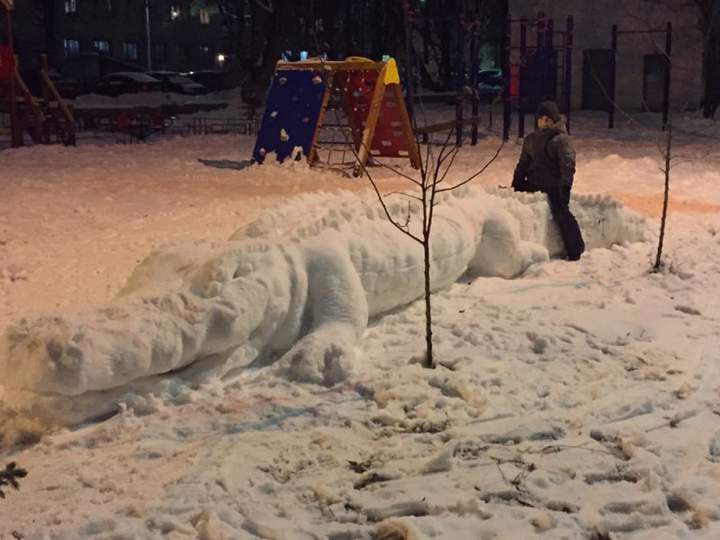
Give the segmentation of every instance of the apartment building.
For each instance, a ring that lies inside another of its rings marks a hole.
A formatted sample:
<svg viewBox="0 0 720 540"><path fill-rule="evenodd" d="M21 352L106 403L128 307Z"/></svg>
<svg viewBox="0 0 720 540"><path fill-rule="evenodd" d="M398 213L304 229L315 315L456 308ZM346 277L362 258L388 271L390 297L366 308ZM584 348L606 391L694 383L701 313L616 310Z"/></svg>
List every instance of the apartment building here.
<svg viewBox="0 0 720 540"><path fill-rule="evenodd" d="M153 69L190 70L221 68L231 49L217 5L211 0L200 0L176 2L168 0L26 0L15 4L15 11L13 15L15 47L22 65L29 69L35 68L41 52L48 54L50 65L60 71L76 74L83 70L86 75L94 69L78 70L78 65L90 63L99 64L101 59L108 59L128 69L146 69L150 63Z"/></svg>

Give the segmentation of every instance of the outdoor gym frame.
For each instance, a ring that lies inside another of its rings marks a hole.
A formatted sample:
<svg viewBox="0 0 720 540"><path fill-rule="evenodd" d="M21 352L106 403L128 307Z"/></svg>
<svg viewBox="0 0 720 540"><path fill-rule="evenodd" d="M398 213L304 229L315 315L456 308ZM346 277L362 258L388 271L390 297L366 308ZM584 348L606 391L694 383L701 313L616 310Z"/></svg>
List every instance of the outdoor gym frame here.
<svg viewBox="0 0 720 540"><path fill-rule="evenodd" d="M504 108L503 113L503 140L509 140L512 120L512 104L516 101L518 112L518 138L525 136L525 119L528 103L527 87L523 83L522 69L526 69L529 55L545 54L545 58L542 77L550 75L550 68L560 69L560 62L553 66L552 59L558 51L562 59L561 94L561 106L566 117L568 133L570 129L572 97L572 56L574 40L574 16L568 16L566 20L566 30L560 31L555 29L553 19L546 19L544 12L538 12L536 19L523 17L514 20L509 13L507 20L506 42L504 60L504 71L506 80L503 93ZM536 45L528 48L527 39L528 25L535 27L537 40ZM513 24L520 24L520 46L512 46ZM512 64L512 52L520 50L520 64ZM561 45L555 45L555 33L562 36ZM558 88L556 83L554 88L547 93L555 97Z"/></svg>
<svg viewBox="0 0 720 540"><path fill-rule="evenodd" d="M611 61L610 78L608 91L609 105L608 128L614 128L616 104L616 88L617 66L618 36L624 34L657 34L664 33L666 38L664 54L666 65L664 84L663 111L663 130L667 127L669 114L670 95L672 63L672 22L668 22L665 29L647 30L619 30L617 24L612 25L611 52Z"/></svg>

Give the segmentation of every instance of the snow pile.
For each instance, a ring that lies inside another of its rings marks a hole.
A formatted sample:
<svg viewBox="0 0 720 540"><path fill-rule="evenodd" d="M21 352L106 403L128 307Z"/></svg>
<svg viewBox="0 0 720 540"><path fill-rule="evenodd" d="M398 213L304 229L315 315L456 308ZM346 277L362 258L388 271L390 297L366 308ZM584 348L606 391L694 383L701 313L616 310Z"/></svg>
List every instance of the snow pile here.
<svg viewBox="0 0 720 540"><path fill-rule="evenodd" d="M24 320L7 331L0 341L0 380L6 381L4 400L14 409L56 422L73 423L113 411L128 395L167 391L179 381L198 383L248 366L274 364L276 372L292 380L332 385L346 379L354 370L354 348L369 319L418 299L423 292L423 264L421 247L389 225L378 202L351 193L310 195L287 203L237 232L225 243L202 242L155 252L137 268L119 298L109 306L89 313ZM469 188L444 198L437 210L432 239L432 289L447 287L464 274L517 277L532 264L563 253L544 196ZM589 248L643 240L646 233L644 221L608 198L579 196L572 202ZM411 231L421 224L420 209L403 201L390 205L390 211L399 219L409 218Z"/></svg>

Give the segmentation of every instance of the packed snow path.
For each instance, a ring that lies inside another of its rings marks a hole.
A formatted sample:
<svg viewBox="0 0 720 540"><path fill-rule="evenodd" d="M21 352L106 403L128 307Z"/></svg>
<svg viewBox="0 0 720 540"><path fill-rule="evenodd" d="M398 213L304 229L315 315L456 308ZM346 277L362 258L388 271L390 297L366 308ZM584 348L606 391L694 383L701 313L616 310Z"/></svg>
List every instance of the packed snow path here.
<svg viewBox="0 0 720 540"><path fill-rule="evenodd" d="M354 369L354 346L371 318L408 304L423 295L422 249L392 227L377 201L346 193L293 200L238 231L227 243L199 243L154 253L136 269L117 301L107 307L81 315L60 315L24 321L6 331L0 342L0 380L5 381L5 402L15 409L59 423L75 423L112 412L125 395L163 390L167 373L186 381L205 380L248 365L270 364L278 358L276 370L291 380L332 385L345 380ZM512 278L536 263L563 252L545 195L470 188L444 198L436 210L432 241L431 283L434 290L448 286L464 274ZM646 233L645 221L608 198L577 196L572 204L590 249L643 240ZM421 222L420 208L397 202L390 207L397 220L408 217L411 228Z"/></svg>

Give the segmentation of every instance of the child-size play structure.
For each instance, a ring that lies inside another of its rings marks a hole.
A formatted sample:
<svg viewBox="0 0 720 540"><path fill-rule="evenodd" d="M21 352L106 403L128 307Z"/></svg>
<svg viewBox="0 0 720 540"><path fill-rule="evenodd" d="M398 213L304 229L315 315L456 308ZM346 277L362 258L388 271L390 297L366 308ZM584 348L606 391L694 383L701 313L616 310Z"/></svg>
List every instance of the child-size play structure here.
<svg viewBox="0 0 720 540"><path fill-rule="evenodd" d="M13 0L0 0L0 13L5 12L7 35L7 44L0 44L0 112L10 113L10 138L12 147L22 146L24 142L24 133L27 132L35 143L61 142L67 144L75 144L75 122L71 109L66 105L49 76L47 57L42 55L40 63L40 78L42 85L42 96L37 97L32 95L19 72L18 61L13 48L12 14Z"/></svg>
<svg viewBox="0 0 720 540"><path fill-rule="evenodd" d="M352 57L342 61L328 61L314 59L298 62L278 62L267 100L266 107L253 155L255 162L262 163L268 154L274 153L280 162L289 157L296 159L302 154L311 165L322 166L358 175L371 157L396 158L406 159L416 168L420 166L419 151L400 85L400 79L395 59L377 62L364 58Z"/></svg>

